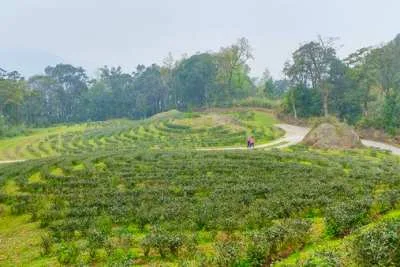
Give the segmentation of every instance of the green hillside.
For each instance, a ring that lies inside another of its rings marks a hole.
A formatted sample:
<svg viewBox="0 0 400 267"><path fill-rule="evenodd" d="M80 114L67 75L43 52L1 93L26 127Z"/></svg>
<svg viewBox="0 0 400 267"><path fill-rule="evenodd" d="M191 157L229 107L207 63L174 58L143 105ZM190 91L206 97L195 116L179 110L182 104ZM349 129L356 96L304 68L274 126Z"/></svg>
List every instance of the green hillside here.
<svg viewBox="0 0 400 267"><path fill-rule="evenodd" d="M299 267L400 267L400 48L399 19L400 1L179 1L84 1L2 1L0 5L1 26L0 61L0 267L86 266L95 267ZM47 60L47 53L56 53L57 62Z"/></svg>
<svg viewBox="0 0 400 267"><path fill-rule="evenodd" d="M31 135L0 140L0 160L25 159L41 158L50 156L78 154L84 152L92 152L103 150L137 149L143 148L150 149L173 149L230 146L245 146L246 137L251 134L255 136L258 143L266 143L281 136L283 132L273 126L277 122L271 114L261 111L250 111L242 109L236 111L191 113L183 113L174 110L156 115L148 119L140 121L126 120L115 120L55 127L36 130Z"/></svg>
<svg viewBox="0 0 400 267"><path fill-rule="evenodd" d="M369 266L370 262L380 263L396 262L397 253L392 246L400 243L397 233L400 219L399 205L400 195L400 159L387 153L370 150L335 151L318 151L296 146L285 150L197 151L190 147L240 144L239 139L221 139L214 121L224 119L224 129L245 134L247 129L235 129L236 125L258 126L272 120L261 113L235 112L231 111L225 114L162 114L148 121L138 123L117 121L85 126L83 133L103 133L104 138L100 145L82 147L82 154L68 155L0 166L0 233L1 265L42 266L66 265L153 266L258 266L274 264L281 266ZM141 144L122 137L130 128L143 138ZM190 137L179 150L173 149L178 138ZM70 139L86 140L88 135L79 132ZM160 140L168 134L177 138L169 142ZM215 137L218 142L206 142L206 135ZM214 125L206 133L196 128L209 126ZM168 150L152 149L156 144L165 146ZM380 248L380 258L373 257L376 247ZM64 137L65 147L72 148L75 141L68 143ZM112 150L112 143L120 149Z"/></svg>

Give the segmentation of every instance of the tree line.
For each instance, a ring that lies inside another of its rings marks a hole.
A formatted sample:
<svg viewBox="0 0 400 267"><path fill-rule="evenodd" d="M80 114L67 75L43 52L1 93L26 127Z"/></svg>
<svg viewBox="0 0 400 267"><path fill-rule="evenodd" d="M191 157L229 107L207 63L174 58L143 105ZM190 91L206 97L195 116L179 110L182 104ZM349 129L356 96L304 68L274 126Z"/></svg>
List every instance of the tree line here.
<svg viewBox="0 0 400 267"><path fill-rule="evenodd" d="M174 60L171 55L166 58L161 66L156 64L150 66L138 65L134 71L130 73L123 71L121 67L111 67L105 66L99 69L97 78L89 78L85 69L67 64L61 64L46 67L43 74L33 76L25 80L18 72L0 71L0 116L2 124L15 125L44 126L59 123L65 123L102 120L125 117L130 118L145 118L157 113L172 109L186 110L194 108L228 104L233 100L258 95L255 83L249 75L250 69L248 62L253 58L252 50L247 39L241 37L237 42L227 47L223 47L217 52L198 53L190 57Z"/></svg>
<svg viewBox="0 0 400 267"><path fill-rule="evenodd" d="M150 66L138 65L133 72L125 72L119 67L102 67L95 78L90 78L85 69L67 64L46 67L43 74L30 77L26 79L17 72L10 72L0 69L0 136L11 126L25 125L33 127L55 124L103 120L122 117L138 119L171 109L188 110L194 108L229 105L236 101L252 97L256 99L272 98L281 100L282 106L281 110L296 117L306 118L316 116L336 116L350 124L383 129L394 134L400 126L400 34L393 40L380 46L361 48L342 60L337 56L336 39L321 37L301 45L294 51L290 60L285 63L283 71L286 77L282 80L274 80L267 70L259 80L250 77L249 61L253 59L252 48L246 38L239 38L237 42L218 51L201 53L175 60L169 55L161 65L154 64Z"/></svg>
<svg viewBox="0 0 400 267"><path fill-rule="evenodd" d="M384 129L390 133L394 134L400 126L400 34L395 39L381 46L361 48L342 60L338 58L334 38L324 39L320 37L316 40L303 44L293 52L291 60L285 63L284 72L290 83L290 89L286 95L283 106L285 111L296 117L326 116L333 115L352 124L357 124L363 127L371 127Z"/></svg>

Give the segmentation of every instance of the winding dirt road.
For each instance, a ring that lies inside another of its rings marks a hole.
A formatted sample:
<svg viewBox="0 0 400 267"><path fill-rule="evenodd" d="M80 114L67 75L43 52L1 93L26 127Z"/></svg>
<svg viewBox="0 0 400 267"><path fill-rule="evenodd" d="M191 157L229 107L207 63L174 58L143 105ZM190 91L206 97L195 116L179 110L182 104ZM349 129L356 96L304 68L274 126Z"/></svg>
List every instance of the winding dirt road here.
<svg viewBox="0 0 400 267"><path fill-rule="evenodd" d="M285 131L285 135L282 137L276 140L266 144L256 145L254 149L258 149L281 148L286 147L300 143L306 135L310 130L310 128L303 127L286 124L278 124L274 125L281 129ZM369 147L381 149L390 151L396 155L400 155L400 148L395 146L380 142L369 140L362 139L361 141L364 146ZM244 150L248 148L244 147L222 147L220 148L202 148L196 150L203 151L215 151L238 150Z"/></svg>
<svg viewBox="0 0 400 267"><path fill-rule="evenodd" d="M255 146L255 149L262 149L281 148L286 147L300 143L306 135L310 130L310 128L303 127L286 124L277 124L275 126L285 131L285 135L282 137L269 143L258 145ZM369 147L381 149L391 151L395 155L400 155L400 147L398 147L381 142L369 140L362 139L361 141L364 146ZM248 147L219 147L215 148L201 148L195 149L198 151L218 151L241 150L246 150ZM8 160L6 161L0 161L0 164L4 164L11 163L22 162L26 160Z"/></svg>
<svg viewBox="0 0 400 267"><path fill-rule="evenodd" d="M291 145L299 143L305 136L310 130L310 128L300 127L287 124L277 124L279 125L275 125L280 128L286 132L286 135L282 138L286 139L285 138L289 140L290 142L286 145ZM376 148L391 151L392 153L396 155L400 155L400 148L386 143L369 140L365 139L361 139L362 144L367 147Z"/></svg>
<svg viewBox="0 0 400 267"><path fill-rule="evenodd" d="M26 160L6 160L4 161L0 161L0 164L4 164L11 163L22 162Z"/></svg>

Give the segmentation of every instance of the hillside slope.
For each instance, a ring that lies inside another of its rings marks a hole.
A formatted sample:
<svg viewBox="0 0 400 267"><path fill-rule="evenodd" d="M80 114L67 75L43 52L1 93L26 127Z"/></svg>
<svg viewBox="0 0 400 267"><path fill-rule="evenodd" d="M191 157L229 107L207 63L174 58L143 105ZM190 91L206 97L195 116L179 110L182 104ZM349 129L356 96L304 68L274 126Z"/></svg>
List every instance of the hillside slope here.
<svg viewBox="0 0 400 267"><path fill-rule="evenodd" d="M398 208L400 196L400 161L398 157L371 150L322 152L305 150L300 147L294 147L286 151L238 151L222 152L131 150L113 152L99 152L82 155L31 161L0 167L1 202L0 239L5 240L10 227L27 228L26 234L18 237L21 242L30 235L43 240L31 241L32 249L15 255L12 243L3 250L4 259L0 257L0 265L25 260L26 267L29 262L51 262L55 260L62 264L118 264L150 265L159 264L166 266L187 265L228 266L236 262L248 266L261 262L277 262L321 240L330 240L341 243L343 237L358 230L362 226L375 221L385 214ZM357 263L357 259L339 253L336 257L340 261L351 261ZM347 251L352 248L344 243ZM12 226L19 221L20 226Z"/></svg>
<svg viewBox="0 0 400 267"><path fill-rule="evenodd" d="M244 146L248 135L254 135L258 143L267 143L283 135L283 131L273 126L277 122L272 115L262 111L229 111L222 112L183 113L176 111L172 111L159 114L149 119L140 121L122 120L114 120L48 128L36 130L33 135L0 140L0 161L42 158L60 155L70 155L94 152L100 150L116 150L128 148L167 149L179 149L205 147L238 146Z"/></svg>

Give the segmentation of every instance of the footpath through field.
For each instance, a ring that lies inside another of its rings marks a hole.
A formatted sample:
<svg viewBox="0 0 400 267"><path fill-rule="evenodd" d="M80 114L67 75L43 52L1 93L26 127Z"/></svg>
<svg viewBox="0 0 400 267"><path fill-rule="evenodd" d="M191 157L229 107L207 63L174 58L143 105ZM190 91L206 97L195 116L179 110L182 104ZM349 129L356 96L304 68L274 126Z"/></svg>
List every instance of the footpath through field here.
<svg viewBox="0 0 400 267"><path fill-rule="evenodd" d="M301 142L306 135L310 130L310 128L303 127L287 124L276 124L275 126L285 131L285 135L278 139L268 143L264 144L256 145L253 149L261 149L282 148L297 144ZM390 151L396 155L400 155L400 147L398 147L381 142L374 141L370 140L362 139L361 141L364 146L369 147L381 149ZM245 150L249 148L242 146L240 147L227 147L205 148L201 148L195 149L198 151L218 151L241 150ZM12 160L0 161L0 165L1 164L13 163L25 161L20 159L21 160Z"/></svg>
<svg viewBox="0 0 400 267"><path fill-rule="evenodd" d="M306 135L310 130L310 128L297 126L288 124L278 124L274 125L281 129L285 131L285 135L282 137L272 142L266 144L256 145L254 149L282 148L300 143ZM400 155L400 148L395 146L380 142L370 140L362 139L361 141L364 146L369 147L381 149L390 151L396 155ZM222 147L220 148L201 148L196 150L205 151L215 151L238 150L242 150L249 149L246 147Z"/></svg>
<svg viewBox="0 0 400 267"><path fill-rule="evenodd" d="M11 163L22 162L26 160L6 160L4 161L0 161L0 164L4 164Z"/></svg>

